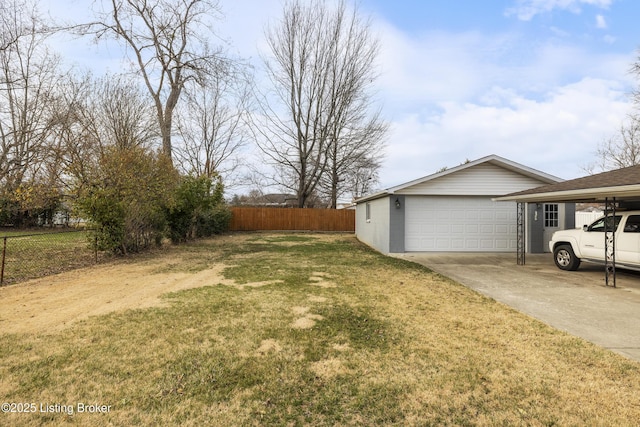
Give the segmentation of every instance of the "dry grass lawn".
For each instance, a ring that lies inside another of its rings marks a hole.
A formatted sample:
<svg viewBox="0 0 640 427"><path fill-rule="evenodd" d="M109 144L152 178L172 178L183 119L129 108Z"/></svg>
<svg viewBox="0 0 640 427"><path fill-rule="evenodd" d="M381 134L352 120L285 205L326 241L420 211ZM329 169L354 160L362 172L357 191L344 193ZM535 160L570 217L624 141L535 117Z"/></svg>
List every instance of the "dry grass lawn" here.
<svg viewBox="0 0 640 427"><path fill-rule="evenodd" d="M417 265L379 255L347 235L240 234L173 248L151 257L67 273L0 289L0 401L14 403L0 417L0 425L448 425L637 425L640 415L640 364L553 329ZM104 413L79 412L81 404L106 405Z"/></svg>

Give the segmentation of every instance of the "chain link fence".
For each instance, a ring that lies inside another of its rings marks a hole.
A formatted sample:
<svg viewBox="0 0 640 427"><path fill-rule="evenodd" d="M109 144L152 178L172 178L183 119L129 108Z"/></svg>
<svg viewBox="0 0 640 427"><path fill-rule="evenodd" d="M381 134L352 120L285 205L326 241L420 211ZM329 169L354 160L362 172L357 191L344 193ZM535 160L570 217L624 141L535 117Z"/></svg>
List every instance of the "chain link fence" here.
<svg viewBox="0 0 640 427"><path fill-rule="evenodd" d="M104 253L96 251L93 244L94 235L91 230L65 230L61 231L37 232L12 231L8 232L0 231L0 243L2 251L1 258L0 286L25 280L57 273L98 263L106 257Z"/></svg>

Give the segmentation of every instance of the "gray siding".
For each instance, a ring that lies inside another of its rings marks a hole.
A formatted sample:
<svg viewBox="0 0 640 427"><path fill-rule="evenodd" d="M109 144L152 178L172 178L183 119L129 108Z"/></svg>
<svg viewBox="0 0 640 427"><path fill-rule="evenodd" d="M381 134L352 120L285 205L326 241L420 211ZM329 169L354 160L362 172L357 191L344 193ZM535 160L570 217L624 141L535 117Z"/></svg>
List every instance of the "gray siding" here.
<svg viewBox="0 0 640 427"><path fill-rule="evenodd" d="M545 245L543 233L544 229L543 224L543 208L541 204L529 203L527 206L526 231L526 251L529 253L543 253L545 250L544 244Z"/></svg>
<svg viewBox="0 0 640 427"><path fill-rule="evenodd" d="M389 253L401 253L405 252L405 221L406 201L404 196L394 196L396 197L391 197L389 205L390 218L389 237ZM399 204L399 208L396 204L396 200Z"/></svg>

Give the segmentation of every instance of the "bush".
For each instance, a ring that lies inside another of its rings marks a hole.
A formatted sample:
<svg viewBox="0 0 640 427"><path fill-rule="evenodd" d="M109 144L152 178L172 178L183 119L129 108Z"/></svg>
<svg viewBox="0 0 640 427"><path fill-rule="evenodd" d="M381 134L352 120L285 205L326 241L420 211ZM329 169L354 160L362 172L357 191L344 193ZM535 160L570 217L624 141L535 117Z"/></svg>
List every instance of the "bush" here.
<svg viewBox="0 0 640 427"><path fill-rule="evenodd" d="M175 243L197 238L211 236L227 230L231 219L231 213L225 204L223 198L223 186L219 177L209 178L205 176L193 177L184 177L176 191L173 201L173 205L168 209L166 215L170 232L171 240Z"/></svg>
<svg viewBox="0 0 640 427"><path fill-rule="evenodd" d="M78 190L77 206L82 215L86 217L96 230L97 249L110 251L123 254L139 251L161 242L164 236L167 224L165 213L167 206L171 205L173 195L179 179L178 175L166 157L158 153L154 153L139 147L120 148L112 147L105 150L100 159L97 169L93 172L91 181L83 183Z"/></svg>
<svg viewBox="0 0 640 427"><path fill-rule="evenodd" d="M47 226L52 225L55 214L62 206L60 193L55 187L35 182L37 183L25 183L12 190L6 187L2 189L0 197L0 225L4 226L11 225L19 228L24 227Z"/></svg>

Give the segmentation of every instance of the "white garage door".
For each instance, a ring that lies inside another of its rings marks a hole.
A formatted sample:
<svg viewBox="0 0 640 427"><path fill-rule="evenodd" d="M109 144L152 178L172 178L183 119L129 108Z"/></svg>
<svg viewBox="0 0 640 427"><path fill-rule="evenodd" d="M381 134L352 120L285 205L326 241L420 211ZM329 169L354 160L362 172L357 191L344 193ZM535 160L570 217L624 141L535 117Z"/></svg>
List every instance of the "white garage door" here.
<svg viewBox="0 0 640 427"><path fill-rule="evenodd" d="M484 197L409 197L405 198L405 251L484 251L489 252L516 251L516 205L511 202L494 202Z"/></svg>

